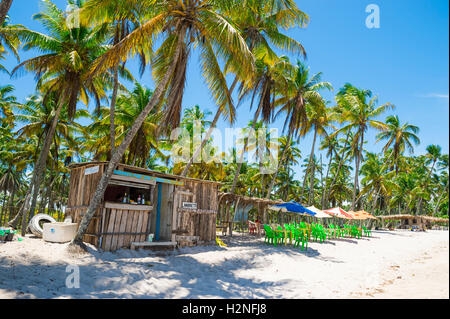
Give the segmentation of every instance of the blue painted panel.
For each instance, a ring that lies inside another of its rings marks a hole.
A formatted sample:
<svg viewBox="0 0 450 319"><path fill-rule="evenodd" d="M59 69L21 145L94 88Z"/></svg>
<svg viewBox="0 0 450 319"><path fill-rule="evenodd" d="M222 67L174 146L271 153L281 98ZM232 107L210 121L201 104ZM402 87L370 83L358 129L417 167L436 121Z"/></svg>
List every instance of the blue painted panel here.
<svg viewBox="0 0 450 319"><path fill-rule="evenodd" d="M157 184L158 188L158 196L157 207L156 226L155 236L155 240L159 241L160 223L161 204L161 202L162 184L160 183Z"/></svg>

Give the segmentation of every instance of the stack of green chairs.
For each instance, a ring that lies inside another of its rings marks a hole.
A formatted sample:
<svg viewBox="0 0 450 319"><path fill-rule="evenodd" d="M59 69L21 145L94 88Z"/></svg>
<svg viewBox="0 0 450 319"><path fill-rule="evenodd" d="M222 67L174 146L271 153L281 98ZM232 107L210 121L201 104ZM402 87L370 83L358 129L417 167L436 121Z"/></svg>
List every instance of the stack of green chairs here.
<svg viewBox="0 0 450 319"><path fill-rule="evenodd" d="M285 244L285 240L284 233L280 232L275 232L275 236L276 236L279 242L281 242L281 244ZM280 230L284 231L283 227L279 226L277 226L277 229Z"/></svg>
<svg viewBox="0 0 450 319"><path fill-rule="evenodd" d="M264 242L268 244L273 244L276 248L277 244L277 239L276 234L268 225L264 225L265 234L265 238Z"/></svg>
<svg viewBox="0 0 450 319"><path fill-rule="evenodd" d="M325 240L326 240L327 235L322 225L318 224L312 224L311 227L311 236L313 239L313 240L317 242L318 241L322 242Z"/></svg>
<svg viewBox="0 0 450 319"><path fill-rule="evenodd" d="M323 226L318 224L317 226L316 224L317 234L319 239L321 243L324 242L327 238L327 233L326 233L324 228Z"/></svg>

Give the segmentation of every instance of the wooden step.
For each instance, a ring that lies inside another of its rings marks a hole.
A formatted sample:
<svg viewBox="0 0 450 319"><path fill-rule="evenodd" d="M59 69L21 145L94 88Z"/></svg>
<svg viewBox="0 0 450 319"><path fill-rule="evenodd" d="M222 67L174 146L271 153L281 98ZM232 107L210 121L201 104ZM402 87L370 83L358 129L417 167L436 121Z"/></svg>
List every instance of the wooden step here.
<svg viewBox="0 0 450 319"><path fill-rule="evenodd" d="M136 250L138 248L154 250L172 250L177 247L177 242L132 242L131 244L131 248L132 250Z"/></svg>

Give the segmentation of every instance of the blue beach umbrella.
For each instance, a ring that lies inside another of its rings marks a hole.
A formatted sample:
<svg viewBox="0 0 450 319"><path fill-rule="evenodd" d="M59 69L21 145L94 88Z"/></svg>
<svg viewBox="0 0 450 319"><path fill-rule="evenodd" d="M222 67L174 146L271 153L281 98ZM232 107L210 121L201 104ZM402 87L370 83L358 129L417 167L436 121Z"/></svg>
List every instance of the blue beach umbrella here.
<svg viewBox="0 0 450 319"><path fill-rule="evenodd" d="M287 202L289 203L285 203L274 205L269 207L269 209L277 211L288 212L296 213L310 216L314 216L316 213L313 212L301 205L295 202Z"/></svg>

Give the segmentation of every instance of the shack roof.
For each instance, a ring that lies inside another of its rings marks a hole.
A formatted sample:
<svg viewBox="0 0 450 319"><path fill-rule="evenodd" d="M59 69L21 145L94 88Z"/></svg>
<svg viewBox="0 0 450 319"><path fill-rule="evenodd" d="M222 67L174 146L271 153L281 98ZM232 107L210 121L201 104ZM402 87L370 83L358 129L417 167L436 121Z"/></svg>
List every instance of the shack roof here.
<svg viewBox="0 0 450 319"><path fill-rule="evenodd" d="M235 194L220 192L219 193L219 202L223 200L232 201L236 201L239 199L240 203L259 204L270 205L274 205L282 203L285 203L281 200L272 200L263 198L251 197Z"/></svg>
<svg viewBox="0 0 450 319"><path fill-rule="evenodd" d="M385 220L395 220L414 219L420 219L423 221L435 222L442 223L447 223L450 221L447 219L434 217L430 216L420 215L414 215L401 214L397 215L393 215L377 216L378 217Z"/></svg>
<svg viewBox="0 0 450 319"><path fill-rule="evenodd" d="M219 186L223 184L216 181L211 181L207 180L197 179L170 174L160 172L139 167L123 164L118 164L116 169L123 170L121 169L131 172L146 174L153 176L164 178L169 178L177 180L190 181L198 183L204 183L213 184ZM90 167L100 165L107 165L110 163L106 161L91 161L93 162L73 163L68 166L70 170L83 167Z"/></svg>

